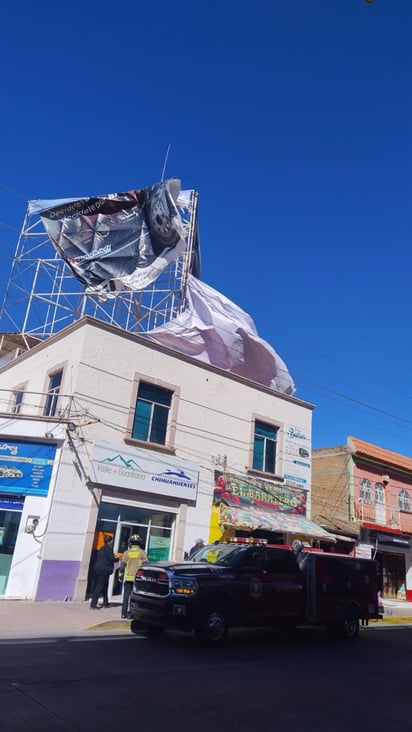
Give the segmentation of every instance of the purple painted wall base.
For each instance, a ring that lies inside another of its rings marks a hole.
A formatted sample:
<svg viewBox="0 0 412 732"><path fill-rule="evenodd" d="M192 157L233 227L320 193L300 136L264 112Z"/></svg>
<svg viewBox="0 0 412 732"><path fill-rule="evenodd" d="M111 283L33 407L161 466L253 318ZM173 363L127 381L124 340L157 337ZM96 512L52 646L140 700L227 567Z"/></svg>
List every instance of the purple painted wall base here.
<svg viewBox="0 0 412 732"><path fill-rule="evenodd" d="M66 599L72 600L74 596L75 587L80 569L80 561L74 561L44 560L42 564L38 586L37 590L36 601L45 601L50 600L63 601Z"/></svg>

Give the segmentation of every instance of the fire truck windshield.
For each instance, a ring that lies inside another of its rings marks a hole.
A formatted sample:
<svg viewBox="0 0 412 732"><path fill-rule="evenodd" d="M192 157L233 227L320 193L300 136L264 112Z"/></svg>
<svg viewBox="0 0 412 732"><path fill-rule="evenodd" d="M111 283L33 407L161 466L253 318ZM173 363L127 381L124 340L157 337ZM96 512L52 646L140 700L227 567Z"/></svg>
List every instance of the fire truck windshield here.
<svg viewBox="0 0 412 732"><path fill-rule="evenodd" d="M237 560L240 554L244 552L248 547L244 544L212 544L204 547L196 552L191 558L190 562L198 562L214 564L228 567L233 565Z"/></svg>

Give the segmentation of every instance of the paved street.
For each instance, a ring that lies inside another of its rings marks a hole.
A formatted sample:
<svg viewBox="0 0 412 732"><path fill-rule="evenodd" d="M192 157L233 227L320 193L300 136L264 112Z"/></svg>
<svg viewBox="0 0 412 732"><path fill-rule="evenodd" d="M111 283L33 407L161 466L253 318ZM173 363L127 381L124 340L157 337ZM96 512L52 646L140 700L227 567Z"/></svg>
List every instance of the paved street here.
<svg viewBox="0 0 412 732"><path fill-rule="evenodd" d="M2 732L60 730L87 731L109 727L122 730L143 729L148 732L167 728L168 732L194 729L198 732L268 730L302 732L353 732L377 729L387 732L412 730L410 706L410 656L412 648L412 627L399 625L387 626L376 625L362 630L358 642L351 644L331 642L323 631L303 630L288 638L274 631L233 631L224 647L217 649L200 649L191 636L172 634L157 639L120 632L75 635L57 638L5 639L0 641L0 703Z"/></svg>
<svg viewBox="0 0 412 732"><path fill-rule="evenodd" d="M113 604L108 608L103 608L96 611L90 610L90 601L76 602L35 602L28 600L20 600L0 599L0 637L9 637L61 635L93 631L100 632L111 630L121 630L128 632L130 622L121 619L121 604ZM412 622L412 603L394 600L386 600L384 622Z"/></svg>

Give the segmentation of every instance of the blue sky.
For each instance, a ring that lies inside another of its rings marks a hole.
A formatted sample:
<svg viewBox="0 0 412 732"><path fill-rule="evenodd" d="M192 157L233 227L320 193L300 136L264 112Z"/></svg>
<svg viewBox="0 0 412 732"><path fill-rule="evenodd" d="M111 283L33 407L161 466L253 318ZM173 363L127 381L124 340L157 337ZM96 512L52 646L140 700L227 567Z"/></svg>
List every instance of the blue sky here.
<svg viewBox="0 0 412 732"><path fill-rule="evenodd" d="M179 177L184 187L198 190L203 279L254 317L257 330L281 355L295 379L298 397L317 405L313 417L313 447L343 444L349 434L406 455L412 455L412 409L410 319L412 144L411 140L412 4L407 0L309 0L159 2L88 3L13 3L5 0L0 33L0 151L0 248L5 260L0 272L0 299L7 280L7 265L25 214L26 199L96 195L142 187L160 180L166 151L170 143L166 177Z"/></svg>

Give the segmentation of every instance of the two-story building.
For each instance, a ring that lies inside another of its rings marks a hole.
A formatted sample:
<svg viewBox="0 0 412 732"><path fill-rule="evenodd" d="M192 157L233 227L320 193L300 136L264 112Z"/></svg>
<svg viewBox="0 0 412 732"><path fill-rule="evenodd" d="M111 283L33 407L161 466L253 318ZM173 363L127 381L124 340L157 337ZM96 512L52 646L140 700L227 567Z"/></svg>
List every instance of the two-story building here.
<svg viewBox="0 0 412 732"><path fill-rule="evenodd" d="M380 573L383 596L412 600L412 557L411 548L412 526L412 459L353 437L348 437L346 445L316 449L312 452L312 518L330 531L346 535L346 540L353 538L356 543L354 553L377 558Z"/></svg>
<svg viewBox="0 0 412 732"><path fill-rule="evenodd" d="M224 532L260 530L274 534L277 540L289 543L295 536L328 537L327 532L310 521L311 485L310 468L312 405L245 378L171 350L152 341L90 317L84 317L47 339L13 352L19 336L11 334L3 341L14 358L3 357L0 375L0 596L44 600L85 599L91 590L93 559L106 534L114 537L114 552L123 553L131 534L138 533L144 541L149 559L182 559L197 537L212 541ZM114 573L110 586L112 599L121 594L121 585Z"/></svg>

